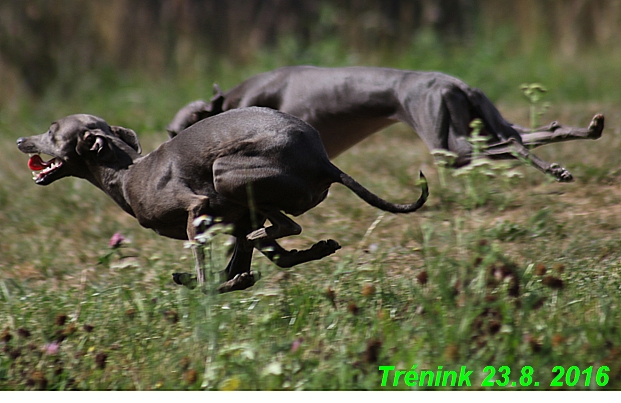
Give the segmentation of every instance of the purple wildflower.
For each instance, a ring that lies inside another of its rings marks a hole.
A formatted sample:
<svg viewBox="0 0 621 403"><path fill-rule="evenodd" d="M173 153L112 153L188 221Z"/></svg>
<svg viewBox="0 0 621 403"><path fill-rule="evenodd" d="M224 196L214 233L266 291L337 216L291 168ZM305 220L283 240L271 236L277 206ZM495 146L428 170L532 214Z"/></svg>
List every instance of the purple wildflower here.
<svg viewBox="0 0 621 403"><path fill-rule="evenodd" d="M304 339L301 337L292 342L291 349L290 351L293 353L297 352L301 346Z"/></svg>
<svg viewBox="0 0 621 403"><path fill-rule="evenodd" d="M116 249L120 247L123 243L125 240L125 238L121 233L117 232L110 238L108 245L111 248Z"/></svg>
<svg viewBox="0 0 621 403"><path fill-rule="evenodd" d="M58 354L60 346L60 343L56 342L53 342L45 344L43 349L45 354L48 355L54 355Z"/></svg>

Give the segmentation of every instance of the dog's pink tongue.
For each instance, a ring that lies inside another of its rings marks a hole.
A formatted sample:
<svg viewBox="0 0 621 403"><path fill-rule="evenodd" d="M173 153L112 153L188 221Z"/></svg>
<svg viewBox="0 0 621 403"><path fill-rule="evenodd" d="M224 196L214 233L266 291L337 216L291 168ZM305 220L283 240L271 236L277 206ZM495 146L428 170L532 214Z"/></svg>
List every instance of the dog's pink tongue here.
<svg viewBox="0 0 621 403"><path fill-rule="evenodd" d="M53 159L47 162L43 161L40 157L39 155L35 155L31 157L30 158L28 162L28 167L33 171L39 171L44 169L52 164Z"/></svg>

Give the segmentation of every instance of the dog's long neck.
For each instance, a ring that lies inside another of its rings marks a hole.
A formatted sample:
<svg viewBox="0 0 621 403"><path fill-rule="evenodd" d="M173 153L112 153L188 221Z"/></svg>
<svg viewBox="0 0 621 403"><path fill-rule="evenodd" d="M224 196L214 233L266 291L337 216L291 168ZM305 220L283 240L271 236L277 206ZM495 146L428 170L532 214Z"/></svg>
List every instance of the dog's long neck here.
<svg viewBox="0 0 621 403"><path fill-rule="evenodd" d="M93 177L88 180L112 198L124 211L133 216L136 215L127 200L124 190L124 184L129 171L133 164L140 156L137 152L135 156L127 156L124 160L108 166L104 165L91 166L90 169Z"/></svg>

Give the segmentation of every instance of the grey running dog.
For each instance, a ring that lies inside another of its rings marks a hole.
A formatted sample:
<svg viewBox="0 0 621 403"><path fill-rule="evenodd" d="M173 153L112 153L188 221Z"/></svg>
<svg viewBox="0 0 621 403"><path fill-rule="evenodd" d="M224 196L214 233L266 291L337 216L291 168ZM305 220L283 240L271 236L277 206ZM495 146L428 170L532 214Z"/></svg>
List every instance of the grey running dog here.
<svg viewBox="0 0 621 403"><path fill-rule="evenodd" d="M409 204L393 204L376 196L330 162L316 130L296 117L267 108L246 108L233 110L195 124L147 155L141 156L141 147L134 130L108 125L103 119L90 115L72 115L54 122L46 133L16 140L20 151L33 154L28 162L37 185L47 185L63 177L73 176L85 179L105 192L126 212L135 217L143 227L154 229L160 235L176 239L194 239L197 231L194 225L195 218L205 215L221 218L224 223L232 224L236 241L232 257L225 270L226 280L219 288L220 292L244 289L253 285L258 278L250 271L253 249L257 248L279 267L288 267L329 256L341 247L335 240L320 241L307 250L286 250L276 243L276 239L299 234L302 228L284 213L297 216L316 206L324 200L332 183L342 183L371 206L393 213L409 213L418 210L428 198L428 189L422 173L422 194L416 202ZM203 249L195 248L196 278L187 273L174 273L175 281L184 285L205 284ZM52 155L52 160L44 161L38 153ZM271 221L271 226L264 226L266 220Z"/></svg>
<svg viewBox="0 0 621 403"><path fill-rule="evenodd" d="M254 76L223 94L216 84L211 102L195 101L182 108L168 126L169 136L174 137L178 132L202 119L231 109L252 106L263 106L289 113L302 119L318 130L330 159L335 157L377 131L397 122L404 122L414 129L431 150L446 150L456 154L455 167L466 165L471 161L472 147L468 140L471 131L469 124L477 117L484 123L482 135L490 137L484 154L495 159L522 158L544 173L554 176L559 181L566 182L574 179L568 171L557 164L545 162L530 152L531 148L562 141L600 138L604 125L604 115L595 115L587 129L564 127L556 122L533 131L507 122L493 104L480 90L473 88L456 78L437 72L408 71L385 68L362 67L326 68L293 65Z"/></svg>

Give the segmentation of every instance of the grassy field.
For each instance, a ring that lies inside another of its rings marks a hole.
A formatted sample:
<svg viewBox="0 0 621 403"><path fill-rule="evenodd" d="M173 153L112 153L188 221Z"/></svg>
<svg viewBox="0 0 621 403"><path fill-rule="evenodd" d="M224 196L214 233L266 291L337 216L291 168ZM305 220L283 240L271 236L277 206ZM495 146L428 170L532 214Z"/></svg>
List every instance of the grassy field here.
<svg viewBox="0 0 621 403"><path fill-rule="evenodd" d="M325 202L298 219L305 232L282 242L287 248L303 248L318 240L334 238L344 247L331 257L282 271L257 253L252 267L264 276L251 290L209 297L174 285L170 274L192 268L191 252L180 242L163 238L141 227L97 189L81 179L64 179L44 188L32 184L25 156L15 148L15 138L45 131L50 121L70 113L88 112L137 131L147 152L167 138L163 129L178 107L196 97L208 96L213 76L184 82L148 82L102 76L82 80L77 95L58 88L37 104L29 101L0 111L0 390L48 389L53 390L279 390L456 389L460 390L571 389L621 389L620 244L621 211L619 101L590 101L590 96L554 103L542 120L558 120L564 125L585 126L596 112L606 114L606 127L601 140L558 144L536 150L539 156L567 167L577 180L569 184L554 183L532 168L516 164L509 168L493 166L485 171L447 171L436 166L427 148L409 128L399 124L375 135L335 160L335 164L379 195L391 201L409 201L418 197L416 181L420 169L428 176L431 195L424 209L406 216L386 215L367 205L346 189L335 184ZM414 385L404 374L394 387L392 372L383 388L381 365L408 371L416 364L416 371L471 370L470 387ZM528 126L529 105L518 102L520 82L513 82L505 99L501 83L492 87L502 113L511 121ZM219 235L208 246L212 273L225 267L227 235ZM238 70L220 81L226 89L254 71ZM120 248L109 248L108 241L117 231L127 239ZM504 386L485 383L494 368L494 379ZM99 93L108 78L111 90Z"/></svg>

